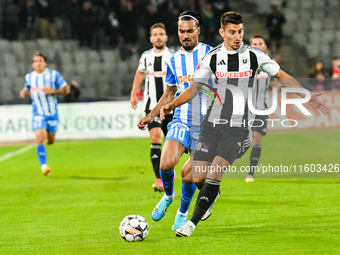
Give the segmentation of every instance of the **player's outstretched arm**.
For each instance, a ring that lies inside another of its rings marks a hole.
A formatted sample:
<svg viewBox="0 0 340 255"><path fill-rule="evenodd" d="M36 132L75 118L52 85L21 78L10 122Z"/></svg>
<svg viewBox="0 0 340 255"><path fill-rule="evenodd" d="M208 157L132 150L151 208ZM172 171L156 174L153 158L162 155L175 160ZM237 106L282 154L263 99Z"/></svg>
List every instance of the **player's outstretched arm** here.
<svg viewBox="0 0 340 255"><path fill-rule="evenodd" d="M130 99L130 103L133 109L135 109L137 108L138 100L137 93L140 88L141 85L144 79L145 79L146 73L144 73L140 71L137 68L135 75L133 83L133 86L131 92Z"/></svg>
<svg viewBox="0 0 340 255"><path fill-rule="evenodd" d="M19 94L20 96L20 98L25 98L26 95L29 94L29 89L25 88L21 90Z"/></svg>
<svg viewBox="0 0 340 255"><path fill-rule="evenodd" d="M173 100L176 92L177 91L177 87L175 86L170 86L168 85L166 90L165 92L160 99L157 104L147 116L142 118L139 120L137 125L141 130L145 130L146 125L150 123L155 117L159 115L161 107L167 104Z"/></svg>
<svg viewBox="0 0 340 255"><path fill-rule="evenodd" d="M173 110L177 107L184 104L188 102L194 98L200 91L199 87L200 89L202 86L203 85L196 82L193 82L190 87L189 87L182 92L174 101L162 107L160 113L161 120L164 120L166 115L167 115Z"/></svg>
<svg viewBox="0 0 340 255"><path fill-rule="evenodd" d="M319 92L313 92L312 91L310 101L309 99L308 104L317 112L320 117L321 113L326 114L324 115L329 114L329 108L324 104L320 101L318 97L323 93ZM299 83L298 81L288 74L282 70L280 69L276 75L274 77L278 78L280 83L285 87L294 88L303 88ZM305 95L301 93L294 93L296 94L303 98Z"/></svg>

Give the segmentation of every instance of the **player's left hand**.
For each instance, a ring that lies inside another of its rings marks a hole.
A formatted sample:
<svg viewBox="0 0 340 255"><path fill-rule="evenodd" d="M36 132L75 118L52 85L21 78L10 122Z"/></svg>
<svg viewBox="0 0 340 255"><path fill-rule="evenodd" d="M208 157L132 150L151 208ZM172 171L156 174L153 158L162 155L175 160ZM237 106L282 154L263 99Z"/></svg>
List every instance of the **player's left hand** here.
<svg viewBox="0 0 340 255"><path fill-rule="evenodd" d="M320 117L322 112L325 115L329 114L329 108L324 104L320 101L318 97L323 93L321 92L312 92L311 94L311 98L308 103L316 112Z"/></svg>
<svg viewBox="0 0 340 255"><path fill-rule="evenodd" d="M55 94L55 90L54 90L50 87L45 87L41 88L34 88L33 91L41 91L45 93L47 95Z"/></svg>
<svg viewBox="0 0 340 255"><path fill-rule="evenodd" d="M166 115L167 115L173 110L173 106L170 104L166 104L168 105L163 106L160 111L160 117L162 121L164 120Z"/></svg>

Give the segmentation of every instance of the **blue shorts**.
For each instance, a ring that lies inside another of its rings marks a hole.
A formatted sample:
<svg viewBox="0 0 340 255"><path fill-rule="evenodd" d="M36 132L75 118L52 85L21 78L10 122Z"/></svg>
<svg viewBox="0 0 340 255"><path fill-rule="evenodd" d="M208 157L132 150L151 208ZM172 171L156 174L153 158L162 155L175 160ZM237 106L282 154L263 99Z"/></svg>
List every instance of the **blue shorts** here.
<svg viewBox="0 0 340 255"><path fill-rule="evenodd" d="M45 129L49 132L52 133L56 133L57 131L58 123L59 121L58 114L57 114L53 116L33 115L33 129L34 131L40 129Z"/></svg>
<svg viewBox="0 0 340 255"><path fill-rule="evenodd" d="M169 140L173 140L177 141L182 144L185 148L186 149L185 153L188 153L189 148L194 151L196 146L200 131L200 126L189 126L181 121L180 119L174 119L167 125L168 132L166 136L165 141Z"/></svg>

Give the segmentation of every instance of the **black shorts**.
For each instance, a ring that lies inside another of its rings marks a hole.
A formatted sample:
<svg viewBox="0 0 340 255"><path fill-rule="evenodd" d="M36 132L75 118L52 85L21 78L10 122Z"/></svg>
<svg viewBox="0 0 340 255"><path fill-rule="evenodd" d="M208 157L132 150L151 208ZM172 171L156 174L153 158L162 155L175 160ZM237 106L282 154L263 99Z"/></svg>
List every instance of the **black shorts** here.
<svg viewBox="0 0 340 255"><path fill-rule="evenodd" d="M219 156L223 158L228 161L230 165L238 158L242 157L251 145L251 139L252 133L249 129L234 127L213 128L212 125L201 125L201 130L194 154L194 160L212 162L215 156Z"/></svg>
<svg viewBox="0 0 340 255"><path fill-rule="evenodd" d="M158 127L162 129L164 136L166 136L167 132L167 127L168 123L172 121L173 115L174 114L168 114L170 115L166 115L164 121L161 121L160 116L155 117L149 125L148 123L148 129L149 131L154 128ZM145 112L147 116L150 112L150 109L149 111L145 111Z"/></svg>
<svg viewBox="0 0 340 255"><path fill-rule="evenodd" d="M254 126L252 127L252 131L255 131L261 133L263 136L266 135L267 130L267 126L268 120L267 122L268 116L269 115L256 115L254 119L256 120L250 125Z"/></svg>

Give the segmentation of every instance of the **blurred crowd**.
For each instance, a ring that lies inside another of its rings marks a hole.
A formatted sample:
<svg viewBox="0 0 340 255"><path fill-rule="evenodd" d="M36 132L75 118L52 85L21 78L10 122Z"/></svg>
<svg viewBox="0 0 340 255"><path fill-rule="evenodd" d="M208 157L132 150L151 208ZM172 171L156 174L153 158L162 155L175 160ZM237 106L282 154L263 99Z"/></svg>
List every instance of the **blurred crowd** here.
<svg viewBox="0 0 340 255"><path fill-rule="evenodd" d="M131 47L135 46L139 39L143 43L149 43L149 29L155 22L163 22L166 26L170 38L177 35L177 18L180 12L190 9L203 10L206 21L203 27L203 36L208 39L207 43L213 43L219 27L219 18L223 12L230 10L229 5L229 0L172 0L168 1L164 0L2 0L1 27L1 33L2 37L10 40L28 40L38 38L63 39L78 39L80 47L86 46L99 50L102 45L113 47L120 45Z"/></svg>
<svg viewBox="0 0 340 255"><path fill-rule="evenodd" d="M309 74L310 82L309 81L310 86L310 90L318 91L329 90L339 90L340 88L340 57L336 55L334 55L331 59L331 67L328 71L324 69L324 65L322 61L317 59L318 60L315 60Z"/></svg>

